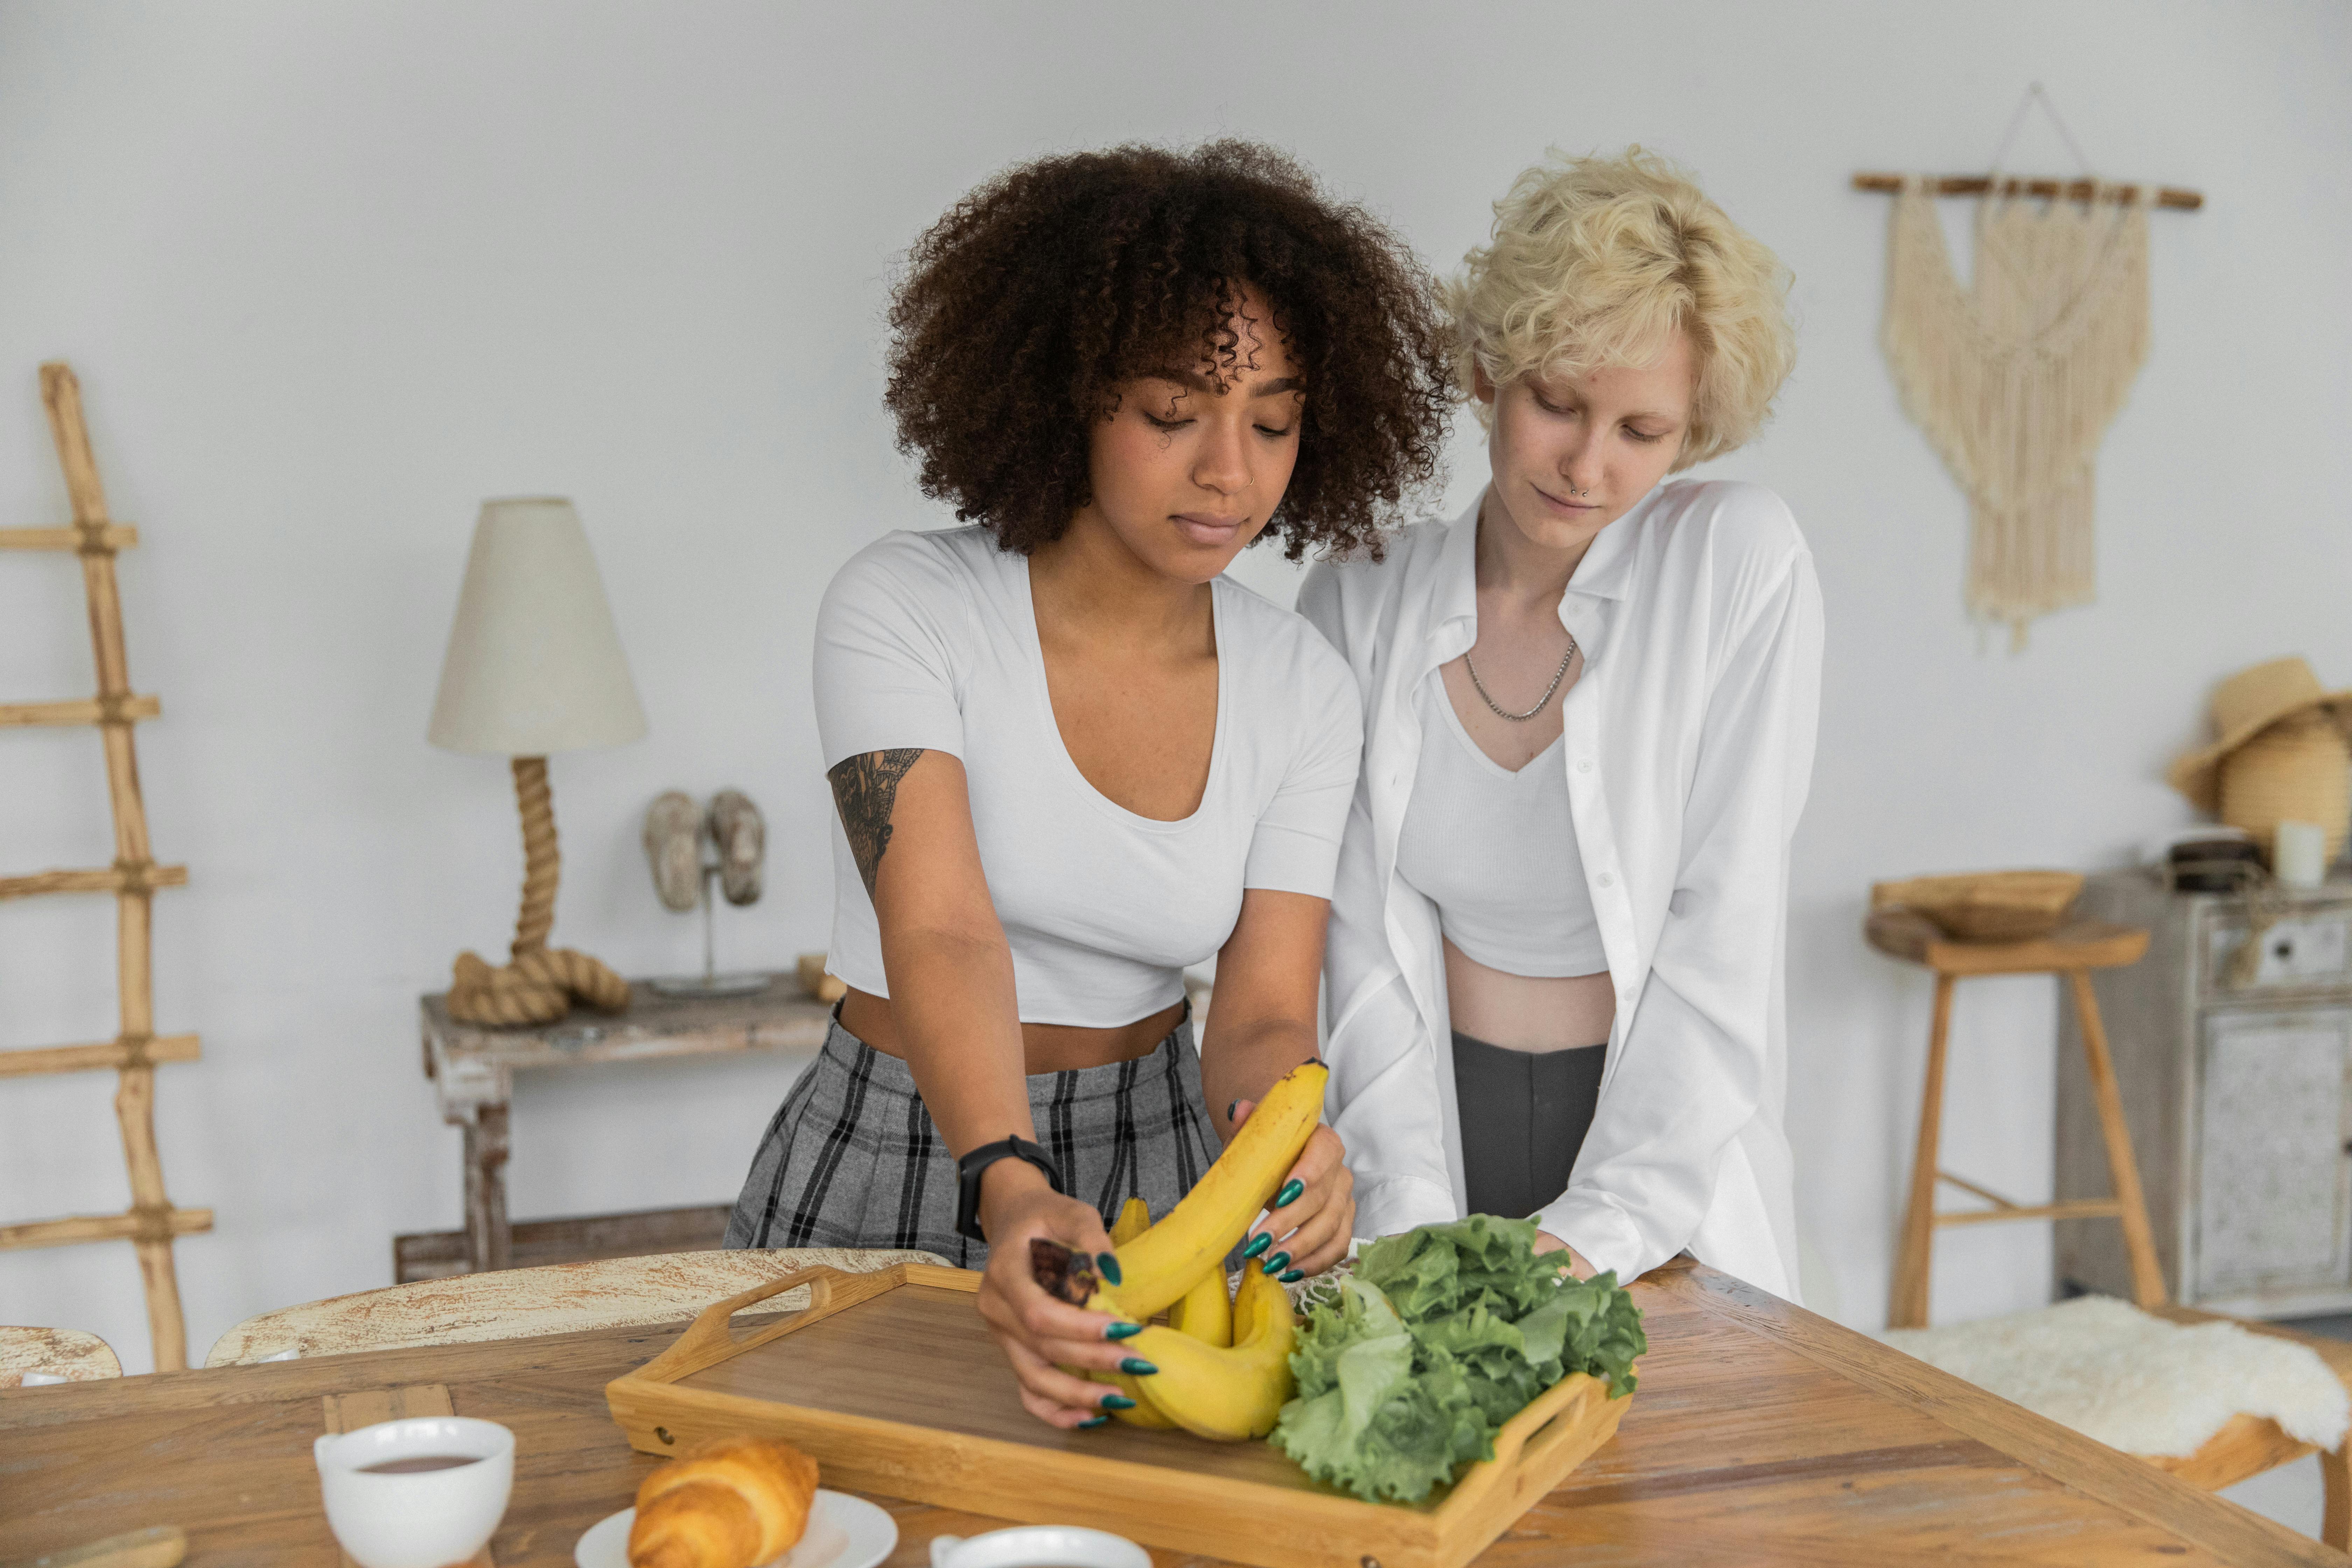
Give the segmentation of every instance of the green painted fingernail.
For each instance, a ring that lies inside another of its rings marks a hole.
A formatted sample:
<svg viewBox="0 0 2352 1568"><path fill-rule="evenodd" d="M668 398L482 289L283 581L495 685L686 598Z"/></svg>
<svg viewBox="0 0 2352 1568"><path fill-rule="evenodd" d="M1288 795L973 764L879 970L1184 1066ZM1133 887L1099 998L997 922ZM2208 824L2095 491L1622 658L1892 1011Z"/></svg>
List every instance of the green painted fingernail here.
<svg viewBox="0 0 2352 1568"><path fill-rule="evenodd" d="M1279 1208L1287 1205L1303 1194L1304 1185L1302 1182L1294 1178L1287 1182L1276 1195L1273 1207Z"/></svg>
<svg viewBox="0 0 2352 1568"><path fill-rule="evenodd" d="M1105 1410L1120 1411L1134 1409L1137 1402L1122 1394L1116 1393L1110 1393L1104 1395L1099 1402L1100 1407Z"/></svg>
<svg viewBox="0 0 2352 1568"><path fill-rule="evenodd" d="M1272 1244L1271 1232L1257 1234L1243 1250L1242 1256L1245 1258L1255 1258L1265 1253Z"/></svg>
<svg viewBox="0 0 2352 1568"><path fill-rule="evenodd" d="M1120 1372L1130 1376L1142 1376L1156 1375L1160 1370L1150 1361L1139 1357L1129 1356L1123 1359L1119 1366Z"/></svg>
<svg viewBox="0 0 2352 1568"><path fill-rule="evenodd" d="M1143 1330L1143 1325L1132 1322L1114 1322L1104 1331L1104 1338L1114 1342L1126 1340L1139 1334Z"/></svg>
<svg viewBox="0 0 2352 1568"><path fill-rule="evenodd" d="M1291 1261L1290 1255L1286 1252L1277 1252L1265 1261L1262 1267L1265 1274L1268 1276L1274 1275L1286 1268Z"/></svg>
<svg viewBox="0 0 2352 1568"><path fill-rule="evenodd" d="M1106 1424L1110 1417L1104 1415L1097 1415L1082 1421L1077 1426L1077 1429L1090 1429Z"/></svg>
<svg viewBox="0 0 2352 1568"><path fill-rule="evenodd" d="M1121 1270L1115 1253L1104 1252L1097 1256L1097 1270L1103 1279L1112 1286L1117 1287L1122 1283Z"/></svg>
<svg viewBox="0 0 2352 1568"><path fill-rule="evenodd" d="M1297 1282L1304 1278L1303 1272L1296 1268L1286 1271L1280 1277L1279 1282L1286 1285Z"/></svg>

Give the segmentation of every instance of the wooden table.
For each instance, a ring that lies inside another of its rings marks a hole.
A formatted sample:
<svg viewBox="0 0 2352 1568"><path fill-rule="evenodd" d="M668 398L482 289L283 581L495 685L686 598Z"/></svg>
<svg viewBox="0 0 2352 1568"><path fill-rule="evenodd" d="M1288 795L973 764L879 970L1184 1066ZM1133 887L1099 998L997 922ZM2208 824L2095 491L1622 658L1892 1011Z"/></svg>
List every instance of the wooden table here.
<svg viewBox="0 0 2352 1568"><path fill-rule="evenodd" d="M825 1038L831 1007L807 994L793 973L775 973L764 991L739 996L702 998L665 995L643 981L632 983L632 1005L616 1016L577 1009L552 1024L515 1027L477 1026L450 1019L445 994L426 994L420 1005L425 1074L433 1081L443 1119L464 1131L464 1260L436 1267L424 1237L400 1237L395 1244L395 1283L443 1274L509 1268L517 1262L504 1186L513 1079L517 1071L562 1069L598 1063L767 1053L814 1054ZM541 1222L533 1229L557 1232L531 1264L716 1247L719 1237L701 1235L712 1215L722 1232L726 1205L716 1208L594 1216L573 1222ZM682 1215L693 1221L683 1230L674 1222Z"/></svg>
<svg viewBox="0 0 2352 1568"><path fill-rule="evenodd" d="M1488 1568L1650 1563L1992 1564L2337 1565L2350 1559L1722 1274L1682 1260L1635 1284L1653 1346L1621 1433L1479 1559ZM27 1557L137 1527L172 1523L188 1531L191 1565L332 1563L310 1452L327 1394L430 1382L447 1385L457 1412L508 1424L519 1439L515 1498L494 1546L499 1568L566 1568L582 1531L625 1505L655 1459L632 1454L604 1410L603 1384L655 1355L675 1334L665 1328L403 1351L0 1392L0 1560ZM918 1568L933 1534L986 1530L995 1521L885 1499L902 1532L893 1568ZM1156 1552L1157 1568L1213 1568L1205 1560Z"/></svg>

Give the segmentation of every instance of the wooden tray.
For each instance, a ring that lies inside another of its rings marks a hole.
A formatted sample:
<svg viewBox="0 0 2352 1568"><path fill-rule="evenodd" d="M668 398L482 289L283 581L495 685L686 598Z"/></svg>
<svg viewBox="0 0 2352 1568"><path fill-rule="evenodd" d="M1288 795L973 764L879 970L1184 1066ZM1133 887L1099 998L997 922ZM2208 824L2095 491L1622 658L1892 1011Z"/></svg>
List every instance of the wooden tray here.
<svg viewBox="0 0 2352 1568"><path fill-rule="evenodd" d="M978 1272L903 1263L862 1276L814 1267L711 1305L655 1361L605 1385L609 1409L636 1450L668 1456L709 1436L747 1433L786 1437L818 1459L827 1486L869 1490L998 1518L1097 1526L1159 1546L1272 1568L1456 1568L1469 1562L1614 1433L1631 1397L1609 1398L1605 1382L1580 1373L1564 1379L1500 1429L1494 1459L1472 1467L1450 1490L1418 1507L1365 1502L1314 1481L1269 1443L1223 1444L1121 1425L1066 1433L1034 1419L1020 1406L1014 1375L973 1309ZM805 1284L809 1305L737 1339L728 1321L743 1308Z"/></svg>

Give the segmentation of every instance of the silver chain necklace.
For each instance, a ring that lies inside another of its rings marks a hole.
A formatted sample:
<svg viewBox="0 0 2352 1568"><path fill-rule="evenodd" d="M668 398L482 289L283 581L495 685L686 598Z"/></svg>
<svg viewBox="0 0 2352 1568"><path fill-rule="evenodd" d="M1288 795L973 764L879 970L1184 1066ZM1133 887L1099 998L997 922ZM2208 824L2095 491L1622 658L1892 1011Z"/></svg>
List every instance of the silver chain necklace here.
<svg viewBox="0 0 2352 1568"><path fill-rule="evenodd" d="M1560 684L1578 651L1578 644L1570 633L1569 647L1549 684L1537 703L1525 712L1514 713L1507 710L1497 704L1483 685L1469 653L1465 650L1464 659L1474 687L1490 710L1506 721L1522 722L1531 720L1543 710Z"/></svg>

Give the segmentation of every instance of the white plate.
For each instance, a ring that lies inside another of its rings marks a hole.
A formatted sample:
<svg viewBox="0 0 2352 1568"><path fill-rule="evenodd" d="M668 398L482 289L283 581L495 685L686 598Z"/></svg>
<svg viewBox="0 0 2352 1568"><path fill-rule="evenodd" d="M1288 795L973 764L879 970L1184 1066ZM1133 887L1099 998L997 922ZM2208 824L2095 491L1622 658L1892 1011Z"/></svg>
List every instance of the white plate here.
<svg viewBox="0 0 2352 1568"><path fill-rule="evenodd" d="M866 1500L835 1491L822 1489L816 1492L809 1526L799 1544L766 1568L874 1568L887 1558L898 1540L895 1520L884 1510ZM634 1507L608 1517L589 1529L577 1542L574 1559L578 1568L628 1568L627 1541L635 1516Z"/></svg>

